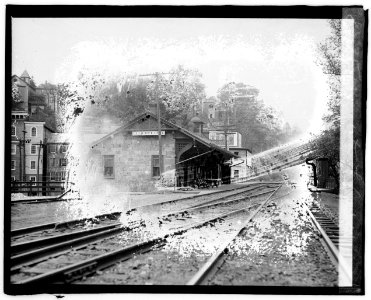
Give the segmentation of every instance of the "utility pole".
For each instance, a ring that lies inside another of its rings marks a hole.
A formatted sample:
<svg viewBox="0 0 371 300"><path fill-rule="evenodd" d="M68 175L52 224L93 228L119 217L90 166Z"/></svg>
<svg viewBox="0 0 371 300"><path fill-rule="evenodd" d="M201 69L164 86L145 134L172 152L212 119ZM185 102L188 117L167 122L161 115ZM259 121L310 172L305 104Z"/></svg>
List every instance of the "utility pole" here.
<svg viewBox="0 0 371 300"><path fill-rule="evenodd" d="M157 110L158 128L158 138L159 156L159 169L160 177L162 174L162 150L161 131L161 122L160 105L160 101L157 93L158 93L157 87L158 89L158 84L159 74L157 73L155 74L156 78L156 88L155 93L157 104Z"/></svg>
<svg viewBox="0 0 371 300"><path fill-rule="evenodd" d="M39 177L39 170L40 160L40 156L41 148L45 147L44 146L44 143L43 145L42 141L41 139L39 144L31 144L34 145L39 146L38 152L38 156L37 171L37 182L40 182ZM39 186L37 183L37 194L39 194ZM48 162L43 162L46 163Z"/></svg>
<svg viewBox="0 0 371 300"><path fill-rule="evenodd" d="M225 139L225 149L228 150L229 150L228 143L228 135L235 134L233 133L228 131L231 129L235 129L235 125L230 125L229 122L229 104L230 106L233 102L236 95L234 94L229 97L229 101L225 103L225 111L224 126L217 126L223 128L223 131ZM234 82L232 82L228 84L229 86L234 85Z"/></svg>
<svg viewBox="0 0 371 300"><path fill-rule="evenodd" d="M161 177L162 171L162 150L161 131L161 122L160 103L160 99L158 96L158 86L159 74L164 75L173 74L175 73L163 73L155 72L157 73L146 74L142 74L138 76L140 77L151 76L155 76L155 96L157 104L157 115L158 123L158 142L159 162L159 171Z"/></svg>
<svg viewBox="0 0 371 300"><path fill-rule="evenodd" d="M25 142L26 144L25 134L28 132L25 130L21 131L23 132L23 181L26 181L26 149Z"/></svg>

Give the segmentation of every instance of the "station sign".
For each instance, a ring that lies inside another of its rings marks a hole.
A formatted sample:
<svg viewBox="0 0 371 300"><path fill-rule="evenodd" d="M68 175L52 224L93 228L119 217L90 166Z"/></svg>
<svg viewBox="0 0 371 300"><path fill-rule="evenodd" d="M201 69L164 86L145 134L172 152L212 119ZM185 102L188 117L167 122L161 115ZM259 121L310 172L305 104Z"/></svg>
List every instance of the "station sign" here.
<svg viewBox="0 0 371 300"><path fill-rule="evenodd" d="M133 131L132 134L134 136L156 136L158 135L158 131ZM165 135L165 131L161 131L161 135Z"/></svg>

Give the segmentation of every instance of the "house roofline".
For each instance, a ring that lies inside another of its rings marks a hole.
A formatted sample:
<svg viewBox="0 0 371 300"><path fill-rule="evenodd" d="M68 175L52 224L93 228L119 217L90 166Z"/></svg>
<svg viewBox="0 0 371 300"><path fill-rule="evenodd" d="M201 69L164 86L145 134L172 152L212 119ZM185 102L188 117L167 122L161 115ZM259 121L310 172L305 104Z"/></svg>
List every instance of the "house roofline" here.
<svg viewBox="0 0 371 300"><path fill-rule="evenodd" d="M202 144L208 147L230 155L231 157L235 157L237 158L238 156L231 152L222 148L217 145L212 143L213 142L207 142L202 139L202 138L183 128L173 123L162 118L160 118L161 122L180 131L182 133L192 138ZM98 140L90 144L91 149L92 148L94 147L98 144L106 140L113 135L117 134L118 133L136 123L139 119L149 115L151 116L157 120L157 116L153 113L149 111L147 111L139 115L127 124L122 126Z"/></svg>

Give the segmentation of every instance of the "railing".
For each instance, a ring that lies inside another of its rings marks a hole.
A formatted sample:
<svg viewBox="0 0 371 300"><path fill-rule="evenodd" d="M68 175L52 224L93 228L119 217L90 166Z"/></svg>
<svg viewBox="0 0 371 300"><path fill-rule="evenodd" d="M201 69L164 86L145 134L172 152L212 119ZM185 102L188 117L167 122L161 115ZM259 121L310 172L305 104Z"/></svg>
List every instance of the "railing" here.
<svg viewBox="0 0 371 300"><path fill-rule="evenodd" d="M11 193L21 193L26 194L30 196L45 195L45 196L61 194L65 191L65 181L47 181L43 182L25 181L12 181L11 184Z"/></svg>

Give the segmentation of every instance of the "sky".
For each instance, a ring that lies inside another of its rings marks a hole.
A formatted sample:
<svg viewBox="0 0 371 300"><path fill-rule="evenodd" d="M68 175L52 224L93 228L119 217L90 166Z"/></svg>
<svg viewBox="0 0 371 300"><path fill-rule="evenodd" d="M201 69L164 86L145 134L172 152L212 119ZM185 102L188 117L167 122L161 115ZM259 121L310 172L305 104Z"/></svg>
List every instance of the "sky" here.
<svg viewBox="0 0 371 300"><path fill-rule="evenodd" d="M287 122L302 129L314 132L321 128L321 118L326 106L327 92L326 79L316 61L316 47L330 32L327 21L319 19L144 19L137 18L131 19L102 18L98 19L26 19L14 18L12 25L13 38L12 45L13 54L12 73L19 75L26 69L38 84L45 82L60 83L77 79L81 70L95 71L104 74L125 76L134 73L166 72L180 64L200 71L206 88L207 96L215 96L219 88L226 83L233 81L252 85L260 90L260 98L267 104L280 111Z"/></svg>

